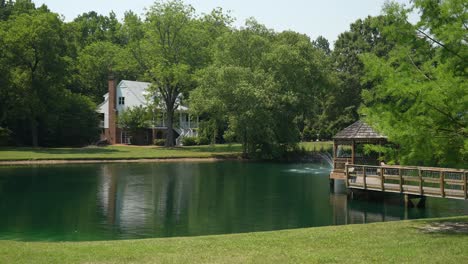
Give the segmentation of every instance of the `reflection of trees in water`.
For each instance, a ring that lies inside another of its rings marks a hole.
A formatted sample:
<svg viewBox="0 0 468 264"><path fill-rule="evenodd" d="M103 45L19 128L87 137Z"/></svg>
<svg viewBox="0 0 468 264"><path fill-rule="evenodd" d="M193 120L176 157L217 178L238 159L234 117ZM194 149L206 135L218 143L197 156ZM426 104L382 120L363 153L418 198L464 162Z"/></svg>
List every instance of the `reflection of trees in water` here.
<svg viewBox="0 0 468 264"><path fill-rule="evenodd" d="M123 232L139 232L146 231L148 236L194 235L201 234L240 232L279 229L329 224L330 208L320 197L326 197L328 190L323 188L311 191L311 186L318 185L317 180L324 180L319 177L309 177L305 175L296 175L293 180L281 174L279 167L284 165L265 164L223 163L219 164L205 163L173 163L169 164L120 165L114 164L101 165L100 202L109 222L114 223Z"/></svg>
<svg viewBox="0 0 468 264"><path fill-rule="evenodd" d="M349 224L375 222L424 217L435 214L447 212L446 201L442 201L440 208L431 203L425 210L406 209L397 201L387 198L383 200L363 199L349 199L343 191L330 194L328 186L328 176L315 176L306 173L302 174L283 173L288 165L282 164L274 164L227 162L223 163L172 163L150 164L113 164L101 165L101 174L99 182L99 203L106 218L106 223L111 223L118 231L118 236L122 238L136 237L173 236L231 233L341 224ZM459 207L457 200L451 207Z"/></svg>
<svg viewBox="0 0 468 264"><path fill-rule="evenodd" d="M184 166L170 166L166 168L159 168L160 164L145 164L140 166L136 165L132 166L115 164L103 164L101 168L100 185L98 194L102 210L109 223L114 224L123 232L141 232L141 230L146 230L150 236L159 229L164 229L169 221L177 223L182 212L187 206L187 197L190 193L191 179L191 175L185 171ZM185 173L180 173L181 169Z"/></svg>
<svg viewBox="0 0 468 264"><path fill-rule="evenodd" d="M80 240L93 239L93 234L98 233L96 223L98 217L95 213L95 202L96 186L94 174L96 169L91 165L77 165L73 166L52 166L16 167L5 174L9 177L3 176L4 188L0 202L0 236L11 234L15 239L36 240L46 239L51 240ZM2 169L3 174L6 171Z"/></svg>
<svg viewBox="0 0 468 264"><path fill-rule="evenodd" d="M337 225L348 224L354 224L401 220L442 216L446 216L448 211L452 211L451 215L463 215L468 213L468 202L438 198L427 198L427 205L425 209L415 208L405 208L403 201L403 196L399 194L388 193L384 194L378 192L354 191L359 194L353 198L348 197L344 186L336 186L336 192L330 194L330 204L333 208L333 224Z"/></svg>

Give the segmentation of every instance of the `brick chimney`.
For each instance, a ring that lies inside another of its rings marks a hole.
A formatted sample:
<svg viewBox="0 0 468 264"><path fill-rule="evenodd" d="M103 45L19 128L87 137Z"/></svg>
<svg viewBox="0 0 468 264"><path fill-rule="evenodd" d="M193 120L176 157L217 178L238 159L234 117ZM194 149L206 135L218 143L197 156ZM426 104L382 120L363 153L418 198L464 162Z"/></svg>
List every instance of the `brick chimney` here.
<svg viewBox="0 0 468 264"><path fill-rule="evenodd" d="M109 109L108 110L109 115L108 122L109 120L108 133L107 138L110 144L116 144L117 142L117 126L116 121L117 123L116 108L116 83L114 75L112 73L109 75L108 82L108 93L109 91L108 105Z"/></svg>

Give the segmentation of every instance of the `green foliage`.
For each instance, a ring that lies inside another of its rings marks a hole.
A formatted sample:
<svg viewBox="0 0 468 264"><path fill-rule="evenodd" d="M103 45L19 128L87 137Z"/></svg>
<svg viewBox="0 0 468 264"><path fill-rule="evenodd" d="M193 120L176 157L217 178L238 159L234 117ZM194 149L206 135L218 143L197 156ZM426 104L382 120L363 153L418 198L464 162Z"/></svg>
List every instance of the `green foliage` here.
<svg viewBox="0 0 468 264"><path fill-rule="evenodd" d="M197 140L197 145L210 145L212 143L209 138L201 136L199 136L195 139Z"/></svg>
<svg viewBox="0 0 468 264"><path fill-rule="evenodd" d="M153 144L157 146L165 146L165 144L166 140L164 139L154 139Z"/></svg>
<svg viewBox="0 0 468 264"><path fill-rule="evenodd" d="M54 107L54 100L57 96L62 94L66 64L65 55L65 48L63 40L62 22L57 15L41 9L37 9L24 13L11 16L8 20L0 23L0 45L3 52L2 61L7 71L4 89L6 109L3 122L11 125L12 129L16 128L30 133L30 140L26 140L19 132L15 134L25 141L35 146L39 145L39 127L43 121Z"/></svg>
<svg viewBox="0 0 468 264"><path fill-rule="evenodd" d="M182 145L185 146L191 146L198 145L197 138L195 137L183 137L182 140Z"/></svg>
<svg viewBox="0 0 468 264"><path fill-rule="evenodd" d="M195 71L204 67L209 63L211 42L219 35L214 32L221 33L230 19L217 11L203 17L197 16L193 7L185 4L179 0L165 2L157 0L148 10L144 24L136 17L130 14L126 18L128 25L129 48L143 70L147 78L153 82L152 94L160 93L167 113L166 123L168 127L166 146L172 146L174 141L173 123L174 111L180 103L179 99L181 94L187 94L194 86L194 75Z"/></svg>
<svg viewBox="0 0 468 264"><path fill-rule="evenodd" d="M9 129L0 127L0 146L5 146L11 143L11 131Z"/></svg>
<svg viewBox="0 0 468 264"><path fill-rule="evenodd" d="M466 71L460 70L465 67L468 50L464 37L457 33L463 20L461 1L443 1L436 4L432 1L415 1L415 7L421 8L422 14L421 21L416 25L407 24L408 11L394 4L386 6L385 12L396 22L384 28L386 36L396 43L387 58L381 58L372 53L362 57L365 63L366 79L375 83L375 89L363 92L365 106L361 110L369 122L400 146L398 157L401 164L440 166L462 166L467 163L466 147L468 138L467 134L468 85L466 81ZM447 16L446 22L442 23L437 22L440 15ZM425 29L432 33L432 38L424 34Z"/></svg>
<svg viewBox="0 0 468 264"><path fill-rule="evenodd" d="M81 146L88 145L98 140L99 136L99 129L97 125L99 121L98 115L95 110L96 106L89 98L81 95L74 94L68 91L64 91L60 98L51 114L44 120L40 130L43 140L43 145L48 146Z"/></svg>
<svg viewBox="0 0 468 264"><path fill-rule="evenodd" d="M140 130L150 127L151 115L147 108L142 106L137 106L135 107L127 108L123 111L119 113L118 118L118 126L123 129L135 134Z"/></svg>
<svg viewBox="0 0 468 264"><path fill-rule="evenodd" d="M313 44L307 36L292 32L276 33L253 20L249 20L244 29L227 33L216 40L214 64L199 72L198 87L190 95L191 107L196 114L207 116L211 123L202 126L202 130L213 131L211 139L216 138L217 131L224 126L223 121L227 121L227 128L224 134L224 139L229 142L239 142L243 144L244 150L244 155L251 157L272 158L280 157L296 145L300 137L300 132L303 128L306 121L312 122L315 113L310 107L320 100L317 94L327 89L330 83L328 76L319 63L322 53Z"/></svg>
<svg viewBox="0 0 468 264"><path fill-rule="evenodd" d="M138 73L138 67L132 55L125 49L117 45L110 42L96 42L87 46L79 52L77 64L76 66L79 74L80 92L89 96L97 103L101 102L104 94L108 91L107 79L110 71L115 75L122 79L134 80L137 79Z"/></svg>
<svg viewBox="0 0 468 264"><path fill-rule="evenodd" d="M360 54L371 53L378 57L385 57L394 45L392 40L387 38L382 32L383 26L392 24L392 18L387 16L369 17L363 19L359 19L350 25L350 30L339 35L332 53L332 57L338 85L328 93L328 98L324 101L326 102L324 115L327 122L323 125L332 135L348 125L359 119L358 108L362 102L361 93L364 90L371 90L374 86L372 82L364 79L364 67Z"/></svg>

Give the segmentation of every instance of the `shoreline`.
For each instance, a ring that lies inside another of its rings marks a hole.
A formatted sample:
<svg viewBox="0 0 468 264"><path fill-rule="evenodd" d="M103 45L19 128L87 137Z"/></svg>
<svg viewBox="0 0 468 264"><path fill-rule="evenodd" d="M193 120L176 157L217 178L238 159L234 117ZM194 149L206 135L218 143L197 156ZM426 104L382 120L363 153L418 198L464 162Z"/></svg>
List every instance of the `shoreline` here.
<svg viewBox="0 0 468 264"><path fill-rule="evenodd" d="M0 166L25 165L44 165L67 164L85 164L108 163L154 163L177 162L214 162L230 160L237 160L241 161L244 159L232 157L210 157L188 158L180 157L182 158L172 157L168 158L149 158L121 159L60 159L56 160L52 159L36 160L10 160L0 161Z"/></svg>

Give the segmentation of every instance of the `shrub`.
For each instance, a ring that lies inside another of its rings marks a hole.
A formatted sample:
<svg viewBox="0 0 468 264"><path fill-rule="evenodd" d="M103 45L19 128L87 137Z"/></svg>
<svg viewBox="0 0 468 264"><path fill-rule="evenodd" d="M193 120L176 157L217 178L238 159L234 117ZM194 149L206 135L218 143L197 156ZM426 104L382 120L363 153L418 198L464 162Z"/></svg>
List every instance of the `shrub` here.
<svg viewBox="0 0 468 264"><path fill-rule="evenodd" d="M197 145L209 145L211 143L209 138L207 137L198 137L196 140Z"/></svg>
<svg viewBox="0 0 468 264"><path fill-rule="evenodd" d="M182 145L185 146L192 146L197 145L197 141L198 141L196 137L184 137L182 140Z"/></svg>
<svg viewBox="0 0 468 264"><path fill-rule="evenodd" d="M157 146L165 146L166 139L154 139L153 144Z"/></svg>
<svg viewBox="0 0 468 264"><path fill-rule="evenodd" d="M5 128L0 127L0 146L5 146L11 143L11 131Z"/></svg>

